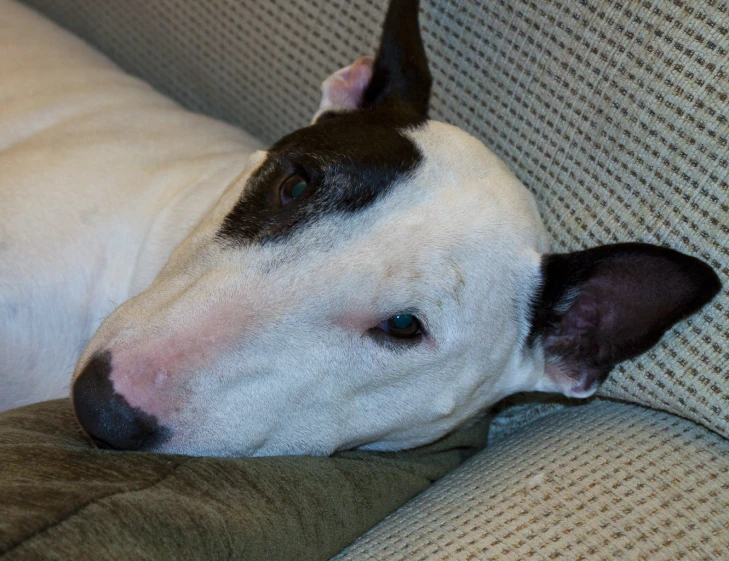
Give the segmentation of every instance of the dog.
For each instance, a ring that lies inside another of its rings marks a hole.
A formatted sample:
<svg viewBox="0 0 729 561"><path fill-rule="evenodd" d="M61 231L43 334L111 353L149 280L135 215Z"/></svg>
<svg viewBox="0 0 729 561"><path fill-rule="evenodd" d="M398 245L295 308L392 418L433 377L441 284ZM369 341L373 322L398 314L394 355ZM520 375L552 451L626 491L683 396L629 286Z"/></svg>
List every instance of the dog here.
<svg viewBox="0 0 729 561"><path fill-rule="evenodd" d="M98 447L198 455L243 456L294 454L328 455L342 449L401 450L431 442L467 424L505 396L522 391L555 392L578 398L590 397L617 364L649 350L672 325L699 310L720 291L719 278L706 263L668 248L639 243L619 243L563 254L549 253L549 239L531 194L499 158L464 130L427 118L432 78L418 27L418 0L391 0L378 51L331 75L322 86L322 103L311 124L282 138L267 150L252 151L245 166L221 193L213 187L176 210L178 215L199 216L174 229L167 207L152 209L151 219L128 223L130 229L155 223L145 236L135 236L131 255L145 254L143 273L82 349L70 349L77 361L70 395L80 426ZM91 258L77 266L104 271L109 260ZM104 313L104 306L77 311L86 318ZM91 321L71 334L82 341ZM55 320L47 324L58 331L63 325ZM16 365L1 376L15 376ZM88 275L96 283L110 278ZM53 370L52 360L38 371Z"/></svg>

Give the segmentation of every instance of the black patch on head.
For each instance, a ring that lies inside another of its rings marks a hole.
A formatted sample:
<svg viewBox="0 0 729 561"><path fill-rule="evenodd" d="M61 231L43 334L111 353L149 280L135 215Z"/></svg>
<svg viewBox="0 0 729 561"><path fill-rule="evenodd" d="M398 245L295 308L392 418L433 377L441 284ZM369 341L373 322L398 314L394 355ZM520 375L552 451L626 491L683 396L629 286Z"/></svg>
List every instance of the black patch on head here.
<svg viewBox="0 0 729 561"><path fill-rule="evenodd" d="M354 213L367 207L386 194L394 184L410 175L422 160L422 155L414 143L401 131L421 124L410 115L388 111L371 110L341 114L296 131L280 140L269 150L267 159L249 179L241 198L226 217L218 234L219 239L238 243L263 243L283 240L299 229L324 216L340 213ZM309 186L304 196L283 207L280 200L280 187L286 178L296 173L307 179Z"/></svg>
<svg viewBox="0 0 729 561"><path fill-rule="evenodd" d="M403 131L425 124L432 81L418 25L419 0L391 0L385 19L380 45L374 64L372 77L364 92L361 107L351 112L328 112L320 116L314 125L296 131L277 142L270 150L266 161L250 178L241 198L226 218L218 234L219 240L237 243L263 243L285 239L298 229L324 216L339 213L352 213L367 207L386 194L393 185L413 172L422 159L420 152ZM284 206L280 202L279 187L291 175L299 175L307 180L309 186L304 195Z"/></svg>

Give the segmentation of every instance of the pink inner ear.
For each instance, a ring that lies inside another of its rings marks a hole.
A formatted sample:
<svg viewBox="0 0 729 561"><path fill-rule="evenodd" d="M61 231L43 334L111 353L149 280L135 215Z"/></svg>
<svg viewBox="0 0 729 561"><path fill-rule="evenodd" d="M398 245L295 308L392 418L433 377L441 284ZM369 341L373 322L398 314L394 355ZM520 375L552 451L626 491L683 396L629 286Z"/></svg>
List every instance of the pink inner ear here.
<svg viewBox="0 0 729 561"><path fill-rule="evenodd" d="M338 112L351 111L356 109L360 106L364 92L372 76L375 56L364 56L358 58L349 66L339 70L327 78L322 85L322 99L319 107L311 122L315 122L322 113L331 111Z"/></svg>

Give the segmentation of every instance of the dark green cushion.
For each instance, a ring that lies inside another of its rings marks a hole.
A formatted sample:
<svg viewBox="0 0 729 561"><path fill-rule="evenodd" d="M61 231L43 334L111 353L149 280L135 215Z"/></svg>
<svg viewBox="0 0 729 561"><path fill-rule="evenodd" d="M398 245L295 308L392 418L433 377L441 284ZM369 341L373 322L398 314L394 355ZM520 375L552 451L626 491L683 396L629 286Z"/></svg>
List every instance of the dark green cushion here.
<svg viewBox="0 0 729 561"><path fill-rule="evenodd" d="M402 453L345 452L332 457L207 458L92 449L76 426L68 400L56 400L0 413L0 557L5 561L36 558L85 560L114 559L168 559L178 561L194 559L325 560L485 445L488 419L429 446Z"/></svg>

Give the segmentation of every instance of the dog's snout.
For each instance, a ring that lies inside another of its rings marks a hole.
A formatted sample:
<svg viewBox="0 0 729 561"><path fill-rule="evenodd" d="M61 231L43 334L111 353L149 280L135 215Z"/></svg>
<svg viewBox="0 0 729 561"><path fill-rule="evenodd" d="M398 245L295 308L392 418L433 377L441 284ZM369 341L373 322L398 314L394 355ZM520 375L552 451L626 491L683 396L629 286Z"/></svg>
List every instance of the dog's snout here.
<svg viewBox="0 0 729 561"><path fill-rule="evenodd" d="M84 430L98 447L122 450L144 450L165 439L167 430L159 425L154 417L130 406L124 398L115 392L110 377L112 369L111 354L108 351L94 355L73 384L72 399L76 417Z"/></svg>

